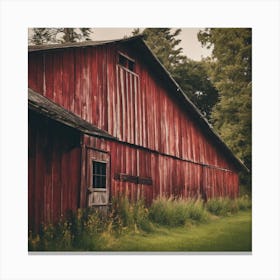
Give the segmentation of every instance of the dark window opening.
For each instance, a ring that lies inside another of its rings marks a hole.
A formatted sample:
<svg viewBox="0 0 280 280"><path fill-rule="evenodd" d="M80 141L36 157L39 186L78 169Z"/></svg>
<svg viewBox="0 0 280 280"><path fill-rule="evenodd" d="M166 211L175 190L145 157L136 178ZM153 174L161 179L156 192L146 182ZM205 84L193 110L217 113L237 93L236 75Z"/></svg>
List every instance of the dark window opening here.
<svg viewBox="0 0 280 280"><path fill-rule="evenodd" d="M134 71L134 65L135 63L134 62L129 60L128 63L128 68L130 71Z"/></svg>
<svg viewBox="0 0 280 280"><path fill-rule="evenodd" d="M135 68L135 62L131 59L121 54L119 54L119 58L118 61L119 65L123 66L125 68L129 69L129 70L134 72Z"/></svg>
<svg viewBox="0 0 280 280"><path fill-rule="evenodd" d="M92 163L92 176L93 188L106 188L106 163L102 162L94 161Z"/></svg>
<svg viewBox="0 0 280 280"><path fill-rule="evenodd" d="M123 55L119 55L119 64L124 67L127 67L127 60Z"/></svg>

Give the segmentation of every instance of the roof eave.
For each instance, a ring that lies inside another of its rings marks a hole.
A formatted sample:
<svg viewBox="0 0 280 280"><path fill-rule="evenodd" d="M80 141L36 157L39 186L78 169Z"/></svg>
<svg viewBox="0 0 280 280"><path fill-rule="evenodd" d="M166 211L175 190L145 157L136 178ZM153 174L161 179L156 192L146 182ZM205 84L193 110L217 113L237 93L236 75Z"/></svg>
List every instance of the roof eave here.
<svg viewBox="0 0 280 280"><path fill-rule="evenodd" d="M76 115L57 104L35 91L29 88L28 91L28 108L38 113L65 125L72 128L80 131L85 134L98 137L102 137L108 139L116 140L117 138L87 122Z"/></svg>

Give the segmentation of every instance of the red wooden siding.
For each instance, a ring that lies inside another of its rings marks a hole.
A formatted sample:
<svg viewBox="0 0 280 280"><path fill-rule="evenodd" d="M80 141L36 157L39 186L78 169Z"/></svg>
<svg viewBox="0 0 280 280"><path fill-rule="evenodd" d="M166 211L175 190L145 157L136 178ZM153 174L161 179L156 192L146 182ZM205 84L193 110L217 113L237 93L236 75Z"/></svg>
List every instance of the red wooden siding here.
<svg viewBox="0 0 280 280"><path fill-rule="evenodd" d="M84 142L86 146L99 150L108 151L111 157L111 195L115 196L122 193L134 200L140 197L144 198L149 203L158 196L191 197L195 197L204 196L201 192L201 187L205 188L207 199L217 196L226 196L235 197L238 192L238 175L232 171L220 169L193 163L176 158L128 145L123 143L86 136ZM152 185L132 183L133 182L122 182L115 178L115 174L120 174L120 173L143 177L152 177Z"/></svg>
<svg viewBox="0 0 280 280"><path fill-rule="evenodd" d="M29 221L29 228L37 229L40 224L56 221L69 210L77 210L79 203L80 175L80 152L79 141L80 137L79 133L74 130L69 128L31 112L29 113L28 130L29 135L28 176L28 191L29 201L28 205Z"/></svg>
<svg viewBox="0 0 280 280"><path fill-rule="evenodd" d="M200 128L182 105L162 85L164 81L159 81L137 55L132 56L132 51L128 52L122 48L121 51L131 56L136 60L134 73L117 65L117 59L118 51L117 47L104 45L91 48L80 48L68 49L38 53L30 53L29 68L29 86L71 111L100 128L105 130L122 141L141 146L163 153L199 163L203 163L229 169L233 168L231 164Z"/></svg>
<svg viewBox="0 0 280 280"><path fill-rule="evenodd" d="M109 179L110 197L125 193L132 201L142 197L149 203L158 196L193 197L201 196L208 199L215 196L226 196L235 197L238 193L238 175L236 166L201 127L189 111L169 89L167 84L157 75L157 71L149 66L148 58L142 57L133 49L125 48L120 44L106 44L99 46L70 48L33 52L29 53L28 79L30 88L38 92L97 127L106 131L118 139L110 140L89 136L82 136L74 130L31 112L29 120L29 222L30 228L37 227L42 222L56 221L60 216L68 211L87 206L87 193L89 173L88 162L89 149L107 153L110 164L110 175ZM119 51L135 60L135 70L131 71L117 64Z"/></svg>

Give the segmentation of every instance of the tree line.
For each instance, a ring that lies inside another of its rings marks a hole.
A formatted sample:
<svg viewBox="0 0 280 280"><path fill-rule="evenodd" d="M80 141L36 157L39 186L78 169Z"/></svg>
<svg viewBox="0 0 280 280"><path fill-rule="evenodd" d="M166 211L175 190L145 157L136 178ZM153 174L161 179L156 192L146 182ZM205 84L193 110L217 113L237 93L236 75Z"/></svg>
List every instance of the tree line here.
<svg viewBox="0 0 280 280"><path fill-rule="evenodd" d="M251 62L252 58L252 33L250 28L206 28L201 30L198 34L198 39L203 46L212 49L212 55L200 61L195 61L183 55L183 51L180 45L181 40L177 37L181 34L181 29L161 28L146 28L141 31L137 28L133 30L132 35L137 35L142 34L144 40L166 69L170 72L173 77L190 99L198 108L208 121L221 136L224 141L231 149L244 163L251 171L251 147L252 143L251 134L251 117L252 75ZM76 42L94 39L94 30L90 28L34 28L29 43L36 44ZM251 184L251 176L242 172L241 177L241 183L245 184L249 189Z"/></svg>

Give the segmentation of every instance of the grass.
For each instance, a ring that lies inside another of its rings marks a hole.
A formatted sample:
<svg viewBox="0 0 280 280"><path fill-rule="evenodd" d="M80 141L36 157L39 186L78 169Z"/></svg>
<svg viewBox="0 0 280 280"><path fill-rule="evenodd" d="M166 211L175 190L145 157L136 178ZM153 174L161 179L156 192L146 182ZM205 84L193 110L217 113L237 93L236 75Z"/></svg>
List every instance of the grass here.
<svg viewBox="0 0 280 280"><path fill-rule="evenodd" d="M207 211L215 215L220 216L224 216L236 213L240 210L243 211L251 208L251 201L248 196L243 196L236 199L224 198L215 198L211 199L206 203L206 207Z"/></svg>
<svg viewBox="0 0 280 280"><path fill-rule="evenodd" d="M188 221L205 222L208 220L208 214L201 200L187 199L176 199L170 198L159 198L154 201L149 211L149 216L152 221L160 225L174 226L178 226L183 225Z"/></svg>
<svg viewBox="0 0 280 280"><path fill-rule="evenodd" d="M215 252L224 251L230 252L237 251L251 251L251 210L243 211L231 216L213 219L209 223L197 225L189 224L179 227L156 226L153 232L148 234L144 233L128 233L116 239L111 239L108 246L103 246L102 250L107 251L170 251L194 251L198 252L205 251Z"/></svg>
<svg viewBox="0 0 280 280"><path fill-rule="evenodd" d="M251 251L251 200L246 196L235 199L223 198L214 198L205 203L200 200L177 198L159 198L155 200L149 209L145 205L144 200L130 203L126 197L121 196L114 199L107 216L93 208L80 209L75 213L69 213L66 218L62 219L56 224L43 225L38 233L29 232L29 251L36 251L160 251Z"/></svg>

